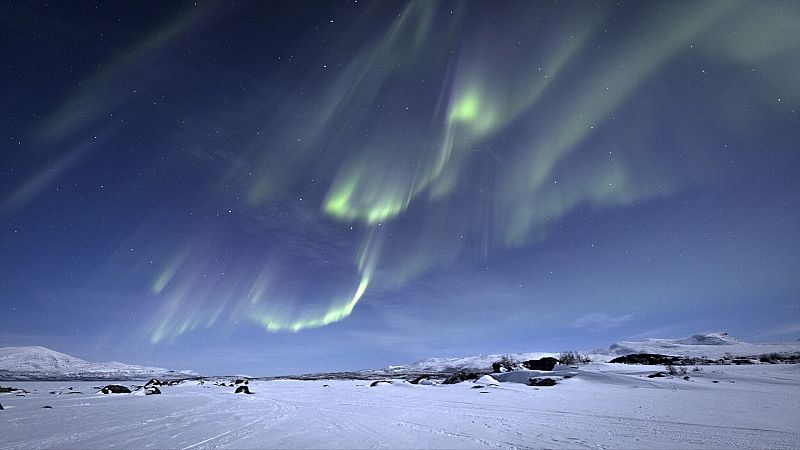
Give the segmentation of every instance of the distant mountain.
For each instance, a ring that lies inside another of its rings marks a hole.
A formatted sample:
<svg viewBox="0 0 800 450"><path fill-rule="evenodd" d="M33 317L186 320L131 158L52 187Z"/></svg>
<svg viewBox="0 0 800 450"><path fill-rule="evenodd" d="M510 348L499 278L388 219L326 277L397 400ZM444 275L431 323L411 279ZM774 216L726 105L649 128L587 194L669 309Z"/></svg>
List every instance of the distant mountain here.
<svg viewBox="0 0 800 450"><path fill-rule="evenodd" d="M73 380L77 379L88 380L101 379L114 380L160 378L184 378L198 375L191 371L177 371L154 367L130 365L119 362L96 363L90 362L40 346L29 346L27 347L0 347L0 380Z"/></svg>
<svg viewBox="0 0 800 450"><path fill-rule="evenodd" d="M547 356L558 356L558 353L536 352L534 353L517 353L503 354L483 355L470 357L452 358L430 358L399 366L390 366L384 369L384 371L391 372L410 372L414 373L435 372L443 373L447 372L468 371L491 371L492 367L492 363L499 361L502 357L507 357L512 360L520 362L533 359L538 359Z"/></svg>
<svg viewBox="0 0 800 450"><path fill-rule="evenodd" d="M622 341L614 343L607 348L586 352L593 361L604 362L619 356L640 353L651 353L678 356L702 357L715 359L723 357L728 353L734 356L756 356L773 353L786 354L800 353L800 342L761 344L744 342L724 332L697 334L687 338L677 339L648 339L641 341ZM492 363L499 361L504 355L517 362L550 356L559 357L559 353L536 352L524 353L498 354L456 358L430 358L403 365L391 366L375 372L380 374L431 373L444 373L462 371L489 372L492 368Z"/></svg>
<svg viewBox="0 0 800 450"><path fill-rule="evenodd" d="M614 343L606 349L594 350L592 354L611 356L620 356L639 353L651 353L677 356L719 358L729 354L736 356L753 356L774 353L795 353L800 352L800 343L796 342L758 344L743 342L723 332L699 334L683 339L647 339L643 341L622 341Z"/></svg>

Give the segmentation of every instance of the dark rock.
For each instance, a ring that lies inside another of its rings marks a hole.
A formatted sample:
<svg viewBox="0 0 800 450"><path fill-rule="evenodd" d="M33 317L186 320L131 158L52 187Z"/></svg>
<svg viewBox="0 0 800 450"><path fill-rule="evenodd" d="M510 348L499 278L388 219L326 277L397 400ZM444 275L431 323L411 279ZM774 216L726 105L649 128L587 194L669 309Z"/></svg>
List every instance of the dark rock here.
<svg viewBox="0 0 800 450"><path fill-rule="evenodd" d="M2 404L0 404L0 410L4 410L4 406L3 408Z"/></svg>
<svg viewBox="0 0 800 450"><path fill-rule="evenodd" d="M537 360L532 360L524 361L522 364L526 369L531 370L552 371L558 362L557 358L549 357L545 357Z"/></svg>
<svg viewBox="0 0 800 450"><path fill-rule="evenodd" d="M53 409L53 407L48 405L44 406L43 405L43 409Z"/></svg>
<svg viewBox="0 0 800 450"><path fill-rule="evenodd" d="M100 390L104 394L108 394L112 393L117 394L127 393L131 393L130 389L124 386L118 385L107 385Z"/></svg>
<svg viewBox="0 0 800 450"><path fill-rule="evenodd" d="M160 386L164 385L164 383L157 379L154 378L150 380L145 384L145 387L152 386Z"/></svg>
<svg viewBox="0 0 800 450"><path fill-rule="evenodd" d="M691 380L690 379L690 376L686 375L688 376L684 376L683 379L687 381Z"/></svg>
<svg viewBox="0 0 800 450"><path fill-rule="evenodd" d="M323 384L323 387L329 387L329 385L327 384Z"/></svg>
<svg viewBox="0 0 800 450"><path fill-rule="evenodd" d="M492 373L500 373L509 372L514 370L513 366L509 364L504 361L500 361L492 363Z"/></svg>
<svg viewBox="0 0 800 450"><path fill-rule="evenodd" d="M555 380L551 378L530 378L529 381L529 385L532 386L537 386L537 387L541 386L545 387L554 386L557 384L556 380Z"/></svg>
<svg viewBox="0 0 800 450"><path fill-rule="evenodd" d="M373 382L368 386L370 387L374 387L382 383L392 384L394 383L390 380L378 380Z"/></svg>
<svg viewBox="0 0 800 450"><path fill-rule="evenodd" d="M747 358L736 358L731 362L736 365L749 365L753 364L753 361Z"/></svg>
<svg viewBox="0 0 800 450"><path fill-rule="evenodd" d="M658 372L648 375L648 378L656 378L665 377L666 375L662 372Z"/></svg>
<svg viewBox="0 0 800 450"><path fill-rule="evenodd" d="M417 385L423 380L425 380L429 379L429 376L427 375L420 375L411 380L407 381L412 384Z"/></svg>
<svg viewBox="0 0 800 450"><path fill-rule="evenodd" d="M456 384L465 381L476 380L484 374L477 373L467 372L457 372L446 379L441 384Z"/></svg>
<svg viewBox="0 0 800 450"><path fill-rule="evenodd" d="M683 363L683 359L682 357L657 354L649 354L644 353L640 354L632 354L618 357L611 360L610 363L634 364L649 365L665 365L669 364L674 365L679 365Z"/></svg>
<svg viewBox="0 0 800 450"><path fill-rule="evenodd" d="M252 394L252 392L250 391L248 386L244 385L243 385L236 388L235 393L239 393Z"/></svg>
<svg viewBox="0 0 800 450"><path fill-rule="evenodd" d="M161 394L161 393L160 389L156 386L153 386L145 389L145 395L150 395Z"/></svg>
<svg viewBox="0 0 800 450"><path fill-rule="evenodd" d="M18 388L8 387L4 387L0 386L0 393L8 393L13 392L19 390Z"/></svg>
<svg viewBox="0 0 800 450"><path fill-rule="evenodd" d="M482 385L475 385L471 387L473 388L471 389L480 389L485 387Z"/></svg>
<svg viewBox="0 0 800 450"><path fill-rule="evenodd" d="M242 379L237 379L234 381L234 385L235 383L236 385L246 383L246 381Z"/></svg>
<svg viewBox="0 0 800 450"><path fill-rule="evenodd" d="M712 380L712 383L719 383L719 381L717 380Z"/></svg>

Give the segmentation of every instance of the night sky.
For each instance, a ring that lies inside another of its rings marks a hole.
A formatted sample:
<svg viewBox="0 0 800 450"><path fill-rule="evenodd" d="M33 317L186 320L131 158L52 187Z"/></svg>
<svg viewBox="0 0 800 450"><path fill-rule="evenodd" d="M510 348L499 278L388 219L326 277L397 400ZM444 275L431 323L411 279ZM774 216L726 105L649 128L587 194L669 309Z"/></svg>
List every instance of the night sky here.
<svg viewBox="0 0 800 450"><path fill-rule="evenodd" d="M795 1L526 2L315 1L63 2L3 1L0 18L0 345L42 345L90 360L114 360L219 374L266 375L381 367L428 357L598 348L620 339L679 337L706 331L724 331L751 342L797 340L800 332L800 4Z"/></svg>

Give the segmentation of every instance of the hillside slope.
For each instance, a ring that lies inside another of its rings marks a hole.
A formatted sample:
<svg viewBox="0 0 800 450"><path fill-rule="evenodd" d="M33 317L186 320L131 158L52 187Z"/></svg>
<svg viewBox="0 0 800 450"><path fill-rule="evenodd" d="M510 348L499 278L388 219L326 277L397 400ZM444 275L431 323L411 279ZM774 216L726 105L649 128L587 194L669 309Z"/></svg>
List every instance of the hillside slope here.
<svg viewBox="0 0 800 450"><path fill-rule="evenodd" d="M85 379L113 379L117 380L132 379L140 379L153 377L162 378L180 378L198 375L190 371L177 371L154 367L131 365L119 362L94 363L40 346L29 346L25 347L0 347L0 380L62 380Z"/></svg>

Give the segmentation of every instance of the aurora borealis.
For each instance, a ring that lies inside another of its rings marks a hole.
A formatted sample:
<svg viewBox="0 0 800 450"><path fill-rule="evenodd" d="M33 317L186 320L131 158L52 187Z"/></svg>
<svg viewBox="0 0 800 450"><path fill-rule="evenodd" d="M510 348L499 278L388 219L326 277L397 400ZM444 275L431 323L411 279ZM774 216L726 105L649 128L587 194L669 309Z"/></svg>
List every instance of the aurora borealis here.
<svg viewBox="0 0 800 450"><path fill-rule="evenodd" d="M145 363L220 372L242 370L262 374L374 367L423 357L592 347L630 336L667 337L722 328L752 340L800 338L800 74L800 5L791 1L616 2L474 1L190 2L7 3L0 7L3 135L0 174L0 345L49 345L98 359L124 344Z"/></svg>

